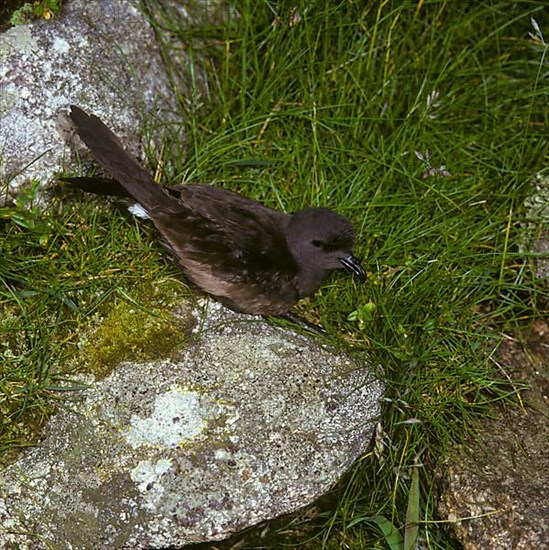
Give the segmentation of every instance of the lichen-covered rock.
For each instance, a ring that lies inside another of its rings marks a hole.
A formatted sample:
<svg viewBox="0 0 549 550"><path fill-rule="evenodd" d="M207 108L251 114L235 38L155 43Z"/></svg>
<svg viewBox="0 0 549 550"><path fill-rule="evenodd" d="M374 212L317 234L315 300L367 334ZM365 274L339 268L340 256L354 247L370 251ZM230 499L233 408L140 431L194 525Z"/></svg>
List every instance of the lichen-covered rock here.
<svg viewBox="0 0 549 550"><path fill-rule="evenodd" d="M0 34L0 183L9 182L9 195L15 196L28 181L34 178L44 183L62 169L69 152L66 129L60 122L60 115L72 104L77 104L103 117L122 138L135 145L143 122L143 113L152 110L156 113L170 111L173 101L167 76L152 28L133 3L127 0L103 0L99 2L73 0L65 3L59 19L15 27Z"/></svg>
<svg viewBox="0 0 549 550"><path fill-rule="evenodd" d="M518 339L505 339L498 352L498 361L508 376L530 386L522 395L524 407L502 411L499 417L486 420L479 436L449 459L448 469L444 472L438 504L439 515L449 521L446 525L465 550L526 550L547 548L549 539L549 462L546 443L549 439L547 392L549 385L549 363L547 354L549 325L539 320L532 331L521 333Z"/></svg>
<svg viewBox="0 0 549 550"><path fill-rule="evenodd" d="M250 525L300 508L326 492L367 448L379 410L382 385L373 375L365 357L344 355L312 339L247 316L238 315L214 304L206 321L198 323L194 341L174 359L135 364L123 363L104 379L90 383L89 389L70 399L50 422L43 442L0 473L0 543L38 548L157 548L223 538Z"/></svg>
<svg viewBox="0 0 549 550"><path fill-rule="evenodd" d="M523 203L526 214L520 225L519 240L519 247L521 252L532 255L529 260L533 263L537 278L549 286L549 178L546 174L538 173L533 177L530 193Z"/></svg>

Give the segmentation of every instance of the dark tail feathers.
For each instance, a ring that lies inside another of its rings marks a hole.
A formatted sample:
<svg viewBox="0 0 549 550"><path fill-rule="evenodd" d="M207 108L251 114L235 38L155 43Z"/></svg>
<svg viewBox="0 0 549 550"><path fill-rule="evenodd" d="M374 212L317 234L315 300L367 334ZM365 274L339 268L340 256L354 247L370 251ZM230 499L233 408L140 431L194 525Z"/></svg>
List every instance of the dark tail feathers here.
<svg viewBox="0 0 549 550"><path fill-rule="evenodd" d="M58 181L67 182L81 190L87 192L102 195L106 195L120 197L129 197L131 196L121 184L116 180L110 178L96 177L60 177Z"/></svg>
<svg viewBox="0 0 549 550"><path fill-rule="evenodd" d="M136 160L128 153L124 149L115 135L98 117L88 114L77 106L71 106L70 117L76 126L81 139L87 145L98 162L128 193L147 210L157 206L173 206L173 201L153 179L150 173L140 166Z"/></svg>

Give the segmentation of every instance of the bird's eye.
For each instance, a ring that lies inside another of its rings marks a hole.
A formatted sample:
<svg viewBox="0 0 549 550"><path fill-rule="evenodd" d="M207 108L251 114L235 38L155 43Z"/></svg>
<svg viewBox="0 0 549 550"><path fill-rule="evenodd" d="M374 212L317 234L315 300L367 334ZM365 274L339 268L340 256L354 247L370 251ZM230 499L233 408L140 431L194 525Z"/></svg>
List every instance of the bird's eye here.
<svg viewBox="0 0 549 550"><path fill-rule="evenodd" d="M337 249L337 247L333 243L315 239L311 241L311 243L315 248L319 249L323 252L326 253L330 253Z"/></svg>

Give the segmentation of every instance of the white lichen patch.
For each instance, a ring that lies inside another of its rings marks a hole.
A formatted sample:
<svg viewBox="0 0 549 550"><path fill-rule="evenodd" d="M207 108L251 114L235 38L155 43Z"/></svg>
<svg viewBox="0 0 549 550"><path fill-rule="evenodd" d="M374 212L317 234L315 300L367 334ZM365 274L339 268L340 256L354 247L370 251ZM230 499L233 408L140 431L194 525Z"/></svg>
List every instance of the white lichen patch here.
<svg viewBox="0 0 549 550"><path fill-rule="evenodd" d="M531 256L538 279L549 280L549 177L540 173L533 178L531 192L524 202L524 206L526 210L526 215L521 215L523 220L520 224L519 243L519 250Z"/></svg>
<svg viewBox="0 0 549 550"><path fill-rule="evenodd" d="M0 57L6 56L12 52L20 56L28 57L38 50L38 43L29 26L20 26L4 33L0 38Z"/></svg>
<svg viewBox="0 0 549 550"><path fill-rule="evenodd" d="M198 392L185 389L174 384L168 392L161 394L156 397L152 414L146 418L132 416L129 426L125 434L126 441L134 448L142 446L160 446L168 448L174 448L200 435L206 427L210 418L215 417L216 409L215 405Z"/></svg>
<svg viewBox="0 0 549 550"><path fill-rule="evenodd" d="M65 39L61 37L57 36L58 37L54 37L53 46L54 49L60 54L68 54L70 51L70 47L69 42Z"/></svg>
<svg viewBox="0 0 549 550"><path fill-rule="evenodd" d="M172 461L167 459L160 459L156 462L150 461L142 461L134 468L130 472L130 477L137 485L140 492L145 500L146 506L149 511L153 510L155 502L162 498L165 488L161 481L162 476L172 468Z"/></svg>

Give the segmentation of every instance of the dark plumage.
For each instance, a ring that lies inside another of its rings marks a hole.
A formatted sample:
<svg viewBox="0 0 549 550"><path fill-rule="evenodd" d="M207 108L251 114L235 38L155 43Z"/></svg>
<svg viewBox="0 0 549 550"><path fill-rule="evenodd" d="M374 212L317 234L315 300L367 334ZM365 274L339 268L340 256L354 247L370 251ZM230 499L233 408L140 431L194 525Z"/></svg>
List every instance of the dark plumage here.
<svg viewBox="0 0 549 550"><path fill-rule="evenodd" d="M116 181L97 178L67 178L86 191L129 196L139 204L158 229L164 242L178 261L188 279L232 309L244 313L268 315L284 315L300 299L314 293L334 270L344 268L354 273L362 281L366 280L364 270L352 253L355 237L353 226L348 219L326 208L309 208L292 215L275 211L255 201L230 191L205 185L187 184L174 189L161 186L122 147L115 135L95 116L73 106L70 115L80 137L101 165Z"/></svg>

